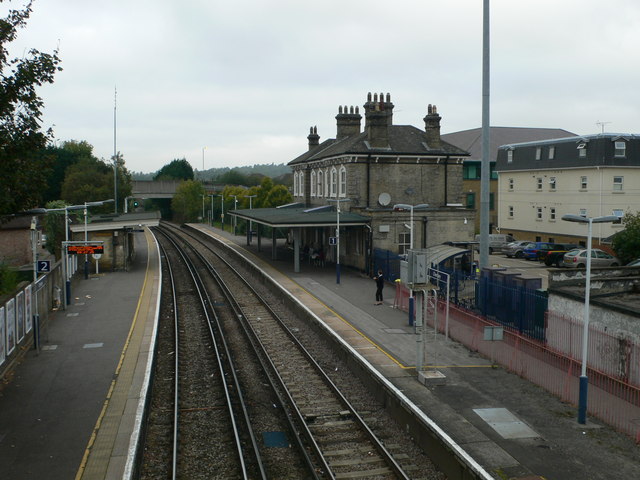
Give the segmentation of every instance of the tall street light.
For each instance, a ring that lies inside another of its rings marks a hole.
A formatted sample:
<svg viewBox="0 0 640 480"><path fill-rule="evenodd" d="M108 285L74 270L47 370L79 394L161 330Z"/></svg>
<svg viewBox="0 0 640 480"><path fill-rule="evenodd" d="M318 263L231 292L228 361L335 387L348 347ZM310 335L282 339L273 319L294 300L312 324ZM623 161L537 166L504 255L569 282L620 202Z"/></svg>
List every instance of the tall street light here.
<svg viewBox="0 0 640 480"><path fill-rule="evenodd" d="M213 198L217 195L213 194L208 194L211 200L211 214L210 212L211 220L211 226L213 226Z"/></svg>
<svg viewBox="0 0 640 480"><path fill-rule="evenodd" d="M582 424L586 424L587 399L588 387L587 366L589 319L590 287L591 266L592 244L592 223L612 223L620 219L619 217L611 215L591 218L572 214L562 215L562 220L571 222L584 223L588 224L587 245L587 253L585 288L585 296L583 326L582 365L579 387L578 418L578 423Z"/></svg>
<svg viewBox="0 0 640 480"><path fill-rule="evenodd" d="M419 204L415 205L403 204L396 204L392 207L394 211L403 211L410 210L410 223L409 227L410 233L410 252L414 247L414 217L413 215L414 209L418 209L425 208L429 207L429 204ZM413 326L414 320L414 301L413 288L410 288L409 307L409 324Z"/></svg>
<svg viewBox="0 0 640 480"><path fill-rule="evenodd" d="M88 242L88 232L87 223L88 211L88 207L93 206L100 206L109 203L114 202L114 199L108 199L108 200L89 202L84 202L84 238L85 246ZM88 255L89 254L85 254L85 258L84 275L85 279L88 279L89 266Z"/></svg>
<svg viewBox="0 0 640 480"><path fill-rule="evenodd" d="M252 234L252 222L250 219L249 224L249 231L247 237L247 242L248 246L251 242ZM249 198L250 206L250 211L252 208L252 199L258 196L254 194L255 195L246 195L243 197L248 198Z"/></svg>
<svg viewBox="0 0 640 480"><path fill-rule="evenodd" d="M202 148L202 180L204 183L204 178L205 160L205 150L207 147L205 146L203 147Z"/></svg>
<svg viewBox="0 0 640 480"><path fill-rule="evenodd" d="M328 202L336 202L336 284L340 284L340 228L340 202L346 202L351 201L351 199L346 198L344 199L327 199Z"/></svg>
<svg viewBox="0 0 640 480"><path fill-rule="evenodd" d="M237 216L234 216L233 229L233 233L234 237L236 235L237 221ZM237 208L237 199L238 195L229 195L234 198L234 210L238 209Z"/></svg>

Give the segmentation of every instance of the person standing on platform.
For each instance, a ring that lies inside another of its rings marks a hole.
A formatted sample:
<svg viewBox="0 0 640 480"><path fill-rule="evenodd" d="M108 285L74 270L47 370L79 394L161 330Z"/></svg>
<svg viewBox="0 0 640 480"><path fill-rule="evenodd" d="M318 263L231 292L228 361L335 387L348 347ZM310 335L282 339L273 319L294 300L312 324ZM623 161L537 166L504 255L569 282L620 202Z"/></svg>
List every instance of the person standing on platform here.
<svg viewBox="0 0 640 480"><path fill-rule="evenodd" d="M383 290L385 281L382 270L380 269L377 274L374 278L377 287L375 296L376 300L375 305L381 305L383 302Z"/></svg>

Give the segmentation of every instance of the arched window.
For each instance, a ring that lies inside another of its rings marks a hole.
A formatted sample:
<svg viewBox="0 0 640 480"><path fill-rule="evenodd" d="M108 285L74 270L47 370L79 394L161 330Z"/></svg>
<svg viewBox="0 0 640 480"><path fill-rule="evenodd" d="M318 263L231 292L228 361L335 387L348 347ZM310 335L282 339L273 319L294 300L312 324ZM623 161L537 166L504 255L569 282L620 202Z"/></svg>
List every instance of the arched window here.
<svg viewBox="0 0 640 480"><path fill-rule="evenodd" d="M345 166L341 166L339 173L339 196L342 197L346 197L346 189L347 185L346 180L346 168Z"/></svg>
<svg viewBox="0 0 640 480"><path fill-rule="evenodd" d="M310 196L315 198L316 194L316 173L314 169L311 173L310 186Z"/></svg>
<svg viewBox="0 0 640 480"><path fill-rule="evenodd" d="M332 197L336 197L337 195L337 171L335 167L333 167L330 172L330 196Z"/></svg>
<svg viewBox="0 0 640 480"><path fill-rule="evenodd" d="M305 172L301 171L299 173L299 196L304 196L304 173Z"/></svg>
<svg viewBox="0 0 640 480"><path fill-rule="evenodd" d="M317 195L318 197L322 197L324 192L324 175L322 170L319 170L317 174Z"/></svg>
<svg viewBox="0 0 640 480"><path fill-rule="evenodd" d="M294 172L293 179L293 194L294 196L298 196L298 176L297 172Z"/></svg>
<svg viewBox="0 0 640 480"><path fill-rule="evenodd" d="M329 189L330 179L329 175L329 171L328 167L325 171L324 178L324 195L325 197L329 197Z"/></svg>

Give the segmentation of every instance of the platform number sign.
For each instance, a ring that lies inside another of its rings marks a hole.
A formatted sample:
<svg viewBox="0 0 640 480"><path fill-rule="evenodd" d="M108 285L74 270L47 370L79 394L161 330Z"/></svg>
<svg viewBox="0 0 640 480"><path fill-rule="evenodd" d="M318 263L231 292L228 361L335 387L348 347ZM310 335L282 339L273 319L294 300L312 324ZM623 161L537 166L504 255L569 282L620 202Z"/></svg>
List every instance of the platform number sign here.
<svg viewBox="0 0 640 480"><path fill-rule="evenodd" d="M48 273L51 271L50 268L51 267L50 260L41 260L37 261L37 273Z"/></svg>
<svg viewBox="0 0 640 480"><path fill-rule="evenodd" d="M329 245L337 245L337 237L329 237Z"/></svg>

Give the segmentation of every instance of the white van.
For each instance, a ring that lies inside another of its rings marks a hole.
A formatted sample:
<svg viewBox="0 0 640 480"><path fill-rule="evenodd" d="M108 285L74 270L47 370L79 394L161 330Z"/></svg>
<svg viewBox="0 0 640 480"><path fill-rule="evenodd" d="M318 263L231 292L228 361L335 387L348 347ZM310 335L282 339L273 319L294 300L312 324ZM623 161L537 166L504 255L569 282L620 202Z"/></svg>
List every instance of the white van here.
<svg viewBox="0 0 640 480"><path fill-rule="evenodd" d="M515 241L514 237L508 234L489 234L489 253L500 252L504 246L505 246L509 243ZM475 241L478 242L480 241L480 236L478 233L475 237Z"/></svg>

